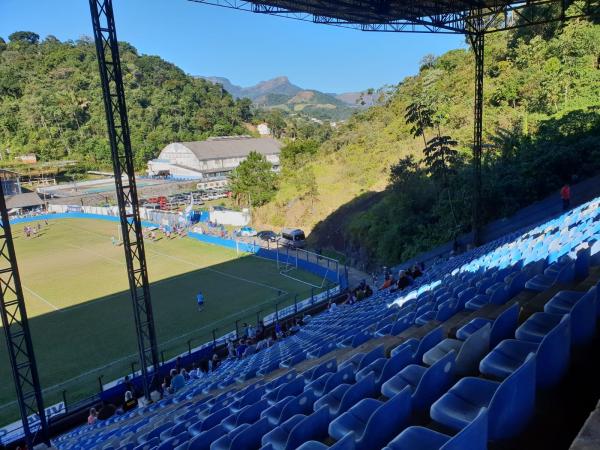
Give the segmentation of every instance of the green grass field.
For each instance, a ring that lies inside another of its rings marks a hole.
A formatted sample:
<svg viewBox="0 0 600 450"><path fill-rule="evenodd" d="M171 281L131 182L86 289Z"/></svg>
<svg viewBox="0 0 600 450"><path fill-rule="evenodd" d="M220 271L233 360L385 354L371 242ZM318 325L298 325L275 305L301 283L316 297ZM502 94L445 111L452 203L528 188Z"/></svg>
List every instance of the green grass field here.
<svg viewBox="0 0 600 450"><path fill-rule="evenodd" d="M137 360L132 308L129 296L123 248L111 244L111 236L118 236L118 223L92 220L66 219L48 222L36 238L25 238L22 224L13 226L16 250L40 375L47 406L61 400L61 390L67 389L67 400L71 402L97 391L99 375L106 383L129 372L132 362ZM309 297L312 289L308 283L320 285L323 279L307 272L295 271L294 276L306 282L297 281L280 275L276 263L248 255L238 255L234 251L185 238L146 242L146 253L159 348L169 358L187 350L190 338L192 347L211 340L211 330L217 328L217 337L235 328L234 321L256 321L256 313L262 309L261 317L274 311L275 301L290 304L296 294L300 300ZM0 379L5 380L0 386L0 425L16 417L16 409L8 405L15 399L3 334L0 349ZM197 310L195 295L199 289L205 294L206 304L202 313Z"/></svg>

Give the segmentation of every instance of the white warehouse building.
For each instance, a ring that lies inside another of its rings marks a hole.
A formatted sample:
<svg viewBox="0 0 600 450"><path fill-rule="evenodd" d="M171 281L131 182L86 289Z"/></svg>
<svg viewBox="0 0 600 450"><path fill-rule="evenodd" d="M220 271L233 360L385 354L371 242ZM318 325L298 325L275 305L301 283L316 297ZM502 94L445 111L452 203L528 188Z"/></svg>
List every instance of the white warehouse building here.
<svg viewBox="0 0 600 450"><path fill-rule="evenodd" d="M230 137L214 137L203 141L171 143L164 148L157 158L148 162L148 175L153 176L163 176L178 179L191 179L198 180L203 187L218 187L226 185L228 176L248 155L252 151L262 154L272 165L274 171L278 171L280 163L279 157L281 145L278 141L272 138L254 138L247 136L234 136Z"/></svg>

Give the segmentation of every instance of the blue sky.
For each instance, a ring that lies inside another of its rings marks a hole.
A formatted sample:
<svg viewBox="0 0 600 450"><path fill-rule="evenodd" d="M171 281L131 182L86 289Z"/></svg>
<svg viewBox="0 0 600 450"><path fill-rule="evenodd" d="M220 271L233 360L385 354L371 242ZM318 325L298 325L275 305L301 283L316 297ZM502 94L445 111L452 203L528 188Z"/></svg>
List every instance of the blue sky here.
<svg viewBox="0 0 600 450"><path fill-rule="evenodd" d="M228 77L235 84L246 86L280 75L286 75L298 86L329 92L348 92L395 83L417 71L419 62L428 53L439 55L448 50L465 46L462 36L394 33L373 33L315 24L192 3L185 0L114 0L118 37L133 44L141 53L158 55L194 75L212 75ZM35 31L43 37L52 34L64 40L92 34L87 0L0 0L0 36L6 38L12 32L18 30Z"/></svg>

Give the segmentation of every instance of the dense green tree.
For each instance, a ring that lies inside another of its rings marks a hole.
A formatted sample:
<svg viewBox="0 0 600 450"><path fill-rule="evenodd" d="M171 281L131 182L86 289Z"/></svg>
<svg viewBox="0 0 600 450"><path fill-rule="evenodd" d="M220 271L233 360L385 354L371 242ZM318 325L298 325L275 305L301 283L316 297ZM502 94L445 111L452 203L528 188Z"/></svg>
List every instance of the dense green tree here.
<svg viewBox="0 0 600 450"><path fill-rule="evenodd" d="M236 201L241 205L260 206L266 203L272 199L277 188L277 176L272 170L271 163L267 161L265 156L257 152L251 151L248 156L232 173L230 181L230 187Z"/></svg>
<svg viewBox="0 0 600 450"><path fill-rule="evenodd" d="M266 121L273 135L278 138L282 137L284 133L286 128L286 124L285 120L281 111L277 109L273 109L268 112L266 117Z"/></svg>
<svg viewBox="0 0 600 450"><path fill-rule="evenodd" d="M316 154L318 150L318 144L315 140L296 140L288 143L282 147L280 156L282 164L284 168L294 170L306 162L308 159Z"/></svg>
<svg viewBox="0 0 600 450"><path fill-rule="evenodd" d="M0 52L0 148L10 148L13 156L25 153L35 153L41 160L75 159L94 167L110 167L111 163L94 44L90 38L61 42L52 35L41 41L34 32L18 32L12 34L5 50ZM143 168L147 160L156 157L163 147L173 141L203 140L209 136L247 134L245 122L251 121L253 113L247 100L235 100L219 86L187 75L180 69L156 56L139 55L136 49L128 43L121 42L120 47L132 142L137 168Z"/></svg>
<svg viewBox="0 0 600 450"><path fill-rule="evenodd" d="M18 43L37 44L39 41L39 35L33 32L27 31L18 31L9 35L9 41L13 43Z"/></svg>

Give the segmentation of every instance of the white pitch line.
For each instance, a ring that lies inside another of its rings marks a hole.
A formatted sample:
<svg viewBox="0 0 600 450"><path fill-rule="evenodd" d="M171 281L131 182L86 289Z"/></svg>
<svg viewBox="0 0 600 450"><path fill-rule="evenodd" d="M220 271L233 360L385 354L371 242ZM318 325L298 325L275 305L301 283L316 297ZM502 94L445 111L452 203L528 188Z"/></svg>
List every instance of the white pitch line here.
<svg viewBox="0 0 600 450"><path fill-rule="evenodd" d="M210 271L218 274L252 284L268 288L269 289L287 294L288 292L280 288L275 287L270 285L258 282L224 272L208 267L204 267L190 261L177 257L160 252L150 248L146 248L146 250L152 253L185 263L199 269Z"/></svg>
<svg viewBox="0 0 600 450"><path fill-rule="evenodd" d="M52 308L56 311L62 312L60 309L40 295L34 291L24 285L22 285L22 287L36 297L41 300Z"/></svg>

